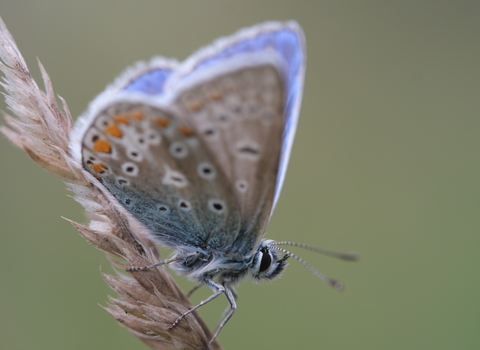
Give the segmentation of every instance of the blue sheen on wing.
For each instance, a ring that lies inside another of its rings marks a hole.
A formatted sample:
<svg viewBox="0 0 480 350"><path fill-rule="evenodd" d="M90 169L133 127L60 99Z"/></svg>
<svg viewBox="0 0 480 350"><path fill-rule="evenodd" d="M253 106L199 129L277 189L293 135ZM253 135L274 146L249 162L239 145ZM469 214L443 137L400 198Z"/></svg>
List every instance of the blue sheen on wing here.
<svg viewBox="0 0 480 350"><path fill-rule="evenodd" d="M172 73L172 69L157 68L146 72L140 75L134 79L127 85L121 91L130 92L140 92L149 95L157 95L163 93L164 85L165 82Z"/></svg>
<svg viewBox="0 0 480 350"><path fill-rule="evenodd" d="M186 76L193 74L200 69L213 65L233 56L243 53L273 50L279 54L285 65L285 77L286 101L284 114L285 118L285 127L277 180L277 185L274 196L274 206L278 199L285 175L297 122L299 104L303 88L303 73L305 61L305 55L304 48L300 34L291 28L281 28L281 29L264 32L260 32L252 36L236 42L220 50L215 54L199 61L192 70Z"/></svg>
<svg viewBox="0 0 480 350"><path fill-rule="evenodd" d="M276 187L274 198L274 206L278 199L285 175L298 117L298 112L303 86L303 73L305 61L305 55L302 35L294 28L260 28L258 32L243 36L239 35L229 45L213 50L204 57L199 59L193 66L180 80L197 73L200 69L220 64L225 60L243 53L259 53L269 51L277 52L285 65L285 86L286 100L284 113L285 121L285 126ZM121 91L130 92L140 92L151 96L155 95L160 96L165 93L164 88L165 84L175 71L170 68L156 67L148 71L141 73L125 86ZM236 34L229 38L235 38Z"/></svg>
<svg viewBox="0 0 480 350"><path fill-rule="evenodd" d="M300 38L297 33L290 29L282 29L277 31L265 33L261 33L257 36L251 37L233 44L220 51L215 55L204 59L197 64L194 70L189 73L190 74L201 68L207 67L213 64L218 64L218 62L236 55L240 53L257 52L273 49L280 54L286 65L286 80L287 100L285 114L288 120L292 112L293 105L300 91L298 87L299 81L299 71L303 69L304 55Z"/></svg>

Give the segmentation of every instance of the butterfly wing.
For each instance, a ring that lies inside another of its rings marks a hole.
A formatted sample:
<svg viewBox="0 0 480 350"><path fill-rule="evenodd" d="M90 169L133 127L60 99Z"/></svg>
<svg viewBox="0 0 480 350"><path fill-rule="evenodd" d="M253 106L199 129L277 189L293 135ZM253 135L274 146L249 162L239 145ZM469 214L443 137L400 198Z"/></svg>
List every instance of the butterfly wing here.
<svg viewBox="0 0 480 350"><path fill-rule="evenodd" d="M182 119L190 123L218 164L227 181L221 186L228 187L235 199L236 208L240 217L240 228L236 234L228 233L231 237L229 251L247 254L255 247L263 234L272 209L282 143L282 134L284 130L283 110L285 101L283 78L279 57L272 55L245 54L222 62L225 73L219 73L220 67L210 67L197 71L196 75L184 79L177 87L174 105ZM218 74L216 79L204 79ZM216 233L211 233L211 240Z"/></svg>
<svg viewBox="0 0 480 350"><path fill-rule="evenodd" d="M147 64L139 63L134 67L129 69L113 84L118 91L125 91L159 96L172 89L184 80L206 68L221 66L233 57L248 54L259 54L273 52L280 57L284 64L284 80L285 96L284 119L285 126L283 136L279 170L277 176L273 209L279 197L284 180L296 129L302 97L306 57L304 33L298 23L291 21L282 23L278 22L268 22L244 29L228 37L219 39L213 44L198 51L182 64L174 60L160 57L154 58Z"/></svg>
<svg viewBox="0 0 480 350"><path fill-rule="evenodd" d="M243 256L252 252L263 233L281 188L296 123L303 76L303 39L299 27L294 24L269 23L239 33L199 52L176 69L148 67L137 74L132 73L93 103L89 113L80 123L76 133L81 145L72 147L83 166L128 212L145 225L157 240L174 248L181 246L203 249L236 252Z"/></svg>
<svg viewBox="0 0 480 350"><path fill-rule="evenodd" d="M156 95L160 95L164 93L164 86L166 82L179 66L177 61L160 57L155 57L149 63L139 62L133 67L126 70L114 84L115 88L122 92L140 93L153 96Z"/></svg>
<svg viewBox="0 0 480 350"><path fill-rule="evenodd" d="M267 54L272 53L278 56L283 65L285 98L284 113L284 121L285 125L282 140L282 147L274 197L272 212L279 197L284 180L297 125L303 90L306 57L305 48L305 39L303 31L299 24L293 20L286 22L268 22L244 29L228 37L219 39L212 45L201 49L187 60L171 77L166 84L166 88L174 86L183 80L203 69L209 67L222 65L226 61L234 57L247 54Z"/></svg>
<svg viewBox="0 0 480 350"><path fill-rule="evenodd" d="M208 249L208 235L215 231L219 238L225 235L224 229L230 226L234 232L239 219L228 187L223 186L222 172L215 173L217 166L214 159L201 143L191 127L168 109L153 105L142 98L124 97L111 101L98 111L86 129L82 139L81 154L83 168L91 173L114 198L124 207L126 211L146 226L156 239L171 247L190 246Z"/></svg>

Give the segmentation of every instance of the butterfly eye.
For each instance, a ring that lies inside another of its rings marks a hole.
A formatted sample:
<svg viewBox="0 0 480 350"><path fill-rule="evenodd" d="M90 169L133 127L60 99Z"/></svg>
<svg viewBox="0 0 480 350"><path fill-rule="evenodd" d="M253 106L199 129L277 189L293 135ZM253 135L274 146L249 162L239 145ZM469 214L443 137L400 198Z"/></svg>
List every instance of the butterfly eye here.
<svg viewBox="0 0 480 350"><path fill-rule="evenodd" d="M268 241L263 241L261 247L257 251L252 262L252 270L251 268L252 277L257 280L273 279L279 276L286 266L287 265L286 261L290 255L286 254L284 257L280 257L280 255L274 246L270 246Z"/></svg>
<svg viewBox="0 0 480 350"><path fill-rule="evenodd" d="M272 257L268 249L267 248L261 248L262 256L260 265L259 272L260 273L267 271L270 267L272 263Z"/></svg>

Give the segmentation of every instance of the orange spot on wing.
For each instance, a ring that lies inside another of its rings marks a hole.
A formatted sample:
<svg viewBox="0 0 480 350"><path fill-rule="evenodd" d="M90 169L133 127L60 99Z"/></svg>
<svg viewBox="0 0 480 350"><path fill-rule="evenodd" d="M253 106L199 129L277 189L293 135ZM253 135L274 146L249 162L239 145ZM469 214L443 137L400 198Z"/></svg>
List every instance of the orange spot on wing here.
<svg viewBox="0 0 480 350"><path fill-rule="evenodd" d="M167 118L163 117L159 117L159 118L154 119L154 122L159 126L163 128L167 127L169 123L169 120Z"/></svg>
<svg viewBox="0 0 480 350"><path fill-rule="evenodd" d="M193 101L188 104L187 107L190 111L196 112L201 110L203 108L203 104L200 101L196 100L197 101Z"/></svg>
<svg viewBox="0 0 480 350"><path fill-rule="evenodd" d="M129 124L129 119L127 115L118 115L113 118L114 122L119 123L121 123L127 125Z"/></svg>
<svg viewBox="0 0 480 350"><path fill-rule="evenodd" d="M109 124L104 130L105 133L110 135L114 137L120 138L124 135L123 134L120 128L115 124Z"/></svg>
<svg viewBox="0 0 480 350"><path fill-rule="evenodd" d="M96 164L89 164L89 166L94 172L102 174L108 167L103 163L98 163Z"/></svg>
<svg viewBox="0 0 480 350"><path fill-rule="evenodd" d="M179 124L178 129L184 136L189 137L193 135L194 134L193 132L188 126L184 125L180 125Z"/></svg>
<svg viewBox="0 0 480 350"><path fill-rule="evenodd" d="M144 116L144 113L140 111L136 111L132 112L132 117L137 120L143 120Z"/></svg>
<svg viewBox="0 0 480 350"><path fill-rule="evenodd" d="M217 91L212 91L208 93L208 98L214 101L218 101L222 99L223 96Z"/></svg>
<svg viewBox="0 0 480 350"><path fill-rule="evenodd" d="M104 139L98 139L94 142L93 149L95 152L106 153L110 153L111 151L111 145L109 141Z"/></svg>

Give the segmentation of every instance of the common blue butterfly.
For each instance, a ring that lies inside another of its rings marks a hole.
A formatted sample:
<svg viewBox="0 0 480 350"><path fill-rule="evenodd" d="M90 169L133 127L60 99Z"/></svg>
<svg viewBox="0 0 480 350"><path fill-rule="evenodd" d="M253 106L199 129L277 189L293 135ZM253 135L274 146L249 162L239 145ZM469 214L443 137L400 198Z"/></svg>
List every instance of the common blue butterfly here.
<svg viewBox="0 0 480 350"><path fill-rule="evenodd" d="M230 303L229 311L220 324L214 338L236 310L235 294L232 285L248 276L258 280L275 278L285 269L287 257L293 256L330 284L340 286L337 282L326 277L292 253L277 246L283 244L291 244L319 251L309 246L262 239L265 229L279 196L286 170L299 114L305 69L305 43L303 31L296 22L269 22L245 29L202 49L183 62L157 57L146 63L141 63L130 69L93 101L85 115L77 123L71 147L75 159L89 174L89 178L132 220L142 225L149 239L175 250L174 256L167 261L174 270L211 288L215 293L179 318L174 325L192 311L223 293Z"/></svg>

